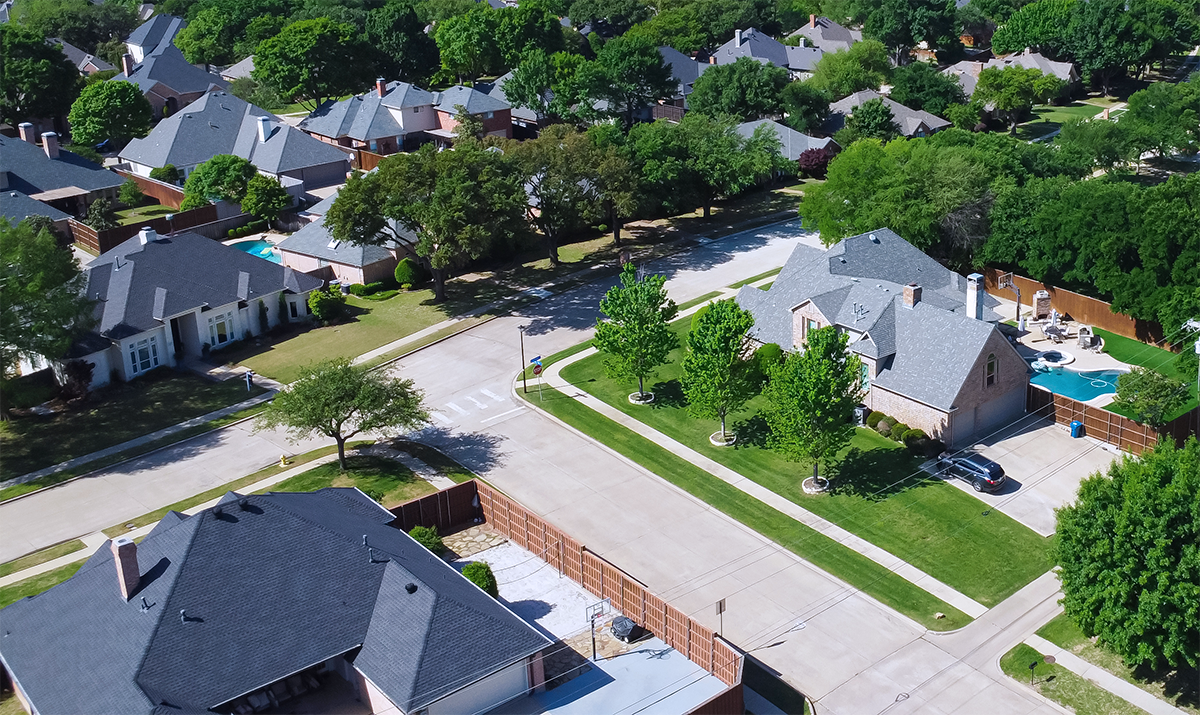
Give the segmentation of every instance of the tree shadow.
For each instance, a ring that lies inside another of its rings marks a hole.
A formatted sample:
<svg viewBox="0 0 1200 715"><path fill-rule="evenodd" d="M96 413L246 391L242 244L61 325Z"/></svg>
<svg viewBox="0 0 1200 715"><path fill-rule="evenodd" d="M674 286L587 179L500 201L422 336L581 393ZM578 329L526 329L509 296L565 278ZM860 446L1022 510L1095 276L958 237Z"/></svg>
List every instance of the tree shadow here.
<svg viewBox="0 0 1200 715"><path fill-rule="evenodd" d="M771 434L771 430L764 416L758 413L747 419L733 423L731 430L737 435L737 441L734 445L735 449L743 449L753 447L765 449L769 448L769 442Z"/></svg>
<svg viewBox="0 0 1200 715"><path fill-rule="evenodd" d="M485 432L459 432L439 426L429 426L412 435L416 440L433 446L474 472L481 473L489 469L503 466L505 462L502 445L506 439L498 435Z"/></svg>
<svg viewBox="0 0 1200 715"><path fill-rule="evenodd" d="M894 495L937 480L933 477L918 469L919 462L906 451L883 449L863 450L854 446L842 458L828 467L833 492L855 496L873 501L882 501Z"/></svg>
<svg viewBox="0 0 1200 715"><path fill-rule="evenodd" d="M1200 669L1186 667L1173 670L1167 669L1154 669L1144 665L1139 665L1133 669L1133 675L1140 680L1148 682L1157 682L1162 684L1164 694L1177 707L1200 707Z"/></svg>
<svg viewBox="0 0 1200 715"><path fill-rule="evenodd" d="M654 395L653 409L671 408L687 408L688 402L678 378L667 381L661 381L653 384L650 388Z"/></svg>

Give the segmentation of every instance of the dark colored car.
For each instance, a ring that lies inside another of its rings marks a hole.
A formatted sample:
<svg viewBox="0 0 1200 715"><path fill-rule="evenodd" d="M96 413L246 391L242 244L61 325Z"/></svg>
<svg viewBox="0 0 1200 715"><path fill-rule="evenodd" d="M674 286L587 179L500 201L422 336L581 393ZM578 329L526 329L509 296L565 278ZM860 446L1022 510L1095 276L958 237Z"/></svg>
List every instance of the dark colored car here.
<svg viewBox="0 0 1200 715"><path fill-rule="evenodd" d="M939 457L938 465L940 470L969 483L977 491L993 492L1000 489L1007 480L1003 468L997 463L981 455L974 454Z"/></svg>

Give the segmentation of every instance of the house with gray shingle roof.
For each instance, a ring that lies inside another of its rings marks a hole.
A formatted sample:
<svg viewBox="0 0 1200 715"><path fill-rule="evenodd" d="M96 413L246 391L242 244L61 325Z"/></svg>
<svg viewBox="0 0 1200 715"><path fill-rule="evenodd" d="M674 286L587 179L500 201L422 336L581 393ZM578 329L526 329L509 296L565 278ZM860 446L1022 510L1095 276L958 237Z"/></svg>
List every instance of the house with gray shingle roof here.
<svg viewBox="0 0 1200 715"><path fill-rule="evenodd" d="M79 216L85 214L88 206L97 198L116 199L120 185L125 181L120 175L73 153L59 148L57 134L50 132L42 133L42 146L37 146L32 124L26 122L19 125L20 139L0 135L0 191L15 192L47 206L52 212L37 215L54 215L58 212Z"/></svg>
<svg viewBox="0 0 1200 715"><path fill-rule="evenodd" d="M736 28L734 37L715 51L712 56L716 65L730 64L742 57L749 57L764 63L787 69L792 79L807 79L811 76L817 62L824 54L823 50L813 47L786 46L769 35L752 27L744 30Z"/></svg>
<svg viewBox="0 0 1200 715"><path fill-rule="evenodd" d="M768 291L747 286L738 291L737 302L753 314L756 322L749 336L759 343L776 343L786 350L803 350L808 332L832 325L849 336L849 349L863 360L864 404L950 445L965 444L1024 414L1028 366L997 326L998 318L993 309L999 302L984 292L983 277L975 273L965 278L943 266L887 228L844 239L820 254L805 246L798 246Z"/></svg>
<svg viewBox="0 0 1200 715"><path fill-rule="evenodd" d="M941 71L957 80L968 98L973 95L980 74L984 69L1014 67L1039 70L1044 74L1056 77L1071 88L1077 85L1080 81L1079 75L1072 63L1053 61L1038 53L1030 51L1027 47L1025 52L991 59L986 62L963 60Z"/></svg>
<svg viewBox="0 0 1200 715"><path fill-rule="evenodd" d="M172 164L186 177L200 164L219 154L232 154L249 160L261 173L277 177L286 185L299 183L309 189L343 183L351 165L349 152L320 141L285 123L277 117L226 92L209 92L182 111L159 122L147 137L133 140L120 152L120 159L130 163L133 173L147 177L152 169Z"/></svg>
<svg viewBox="0 0 1200 715"><path fill-rule="evenodd" d="M664 63L670 71L673 79L678 83L676 94L667 102L675 106L686 107L686 99L692 92L696 81L712 64L705 62L701 62L669 46L660 46L659 51Z"/></svg>
<svg viewBox="0 0 1200 715"><path fill-rule="evenodd" d="M862 32L858 30L851 30L825 17L815 15L810 15L809 23L792 32L788 37L805 37L805 46L818 48L827 53L842 50L848 50L854 44L863 40Z"/></svg>
<svg viewBox="0 0 1200 715"><path fill-rule="evenodd" d="M321 280L194 233L160 236L148 228L139 234L97 257L86 265L87 297L95 302L93 331L69 351L67 358L81 358L94 364L93 386L105 385L113 372L127 381L160 366L172 366L249 336L258 335L281 323L308 318L307 293L323 285Z"/></svg>
<svg viewBox="0 0 1200 715"><path fill-rule="evenodd" d="M779 122L764 119L745 122L737 125L736 129L739 134L747 138L751 138L760 126L768 126L774 131L780 143L781 155L786 159L793 162L797 161L801 153L809 149L826 149L833 153L840 151L840 147L833 139L813 137L797 131Z"/></svg>
<svg viewBox="0 0 1200 715"><path fill-rule="evenodd" d="M872 90L864 90L853 94L830 105L830 114L821 127L824 132L831 135L845 125L846 118L852 115L854 110L863 103L879 98L890 110L901 135L907 137L923 137L951 126L951 123L928 112L912 109Z"/></svg>
<svg viewBox="0 0 1200 715"><path fill-rule="evenodd" d="M59 47L63 53L77 68L82 75L89 75L101 71L114 70L114 66L102 59L86 52L79 48L58 38L47 38L46 41L48 45Z"/></svg>
<svg viewBox="0 0 1200 715"><path fill-rule="evenodd" d="M326 712L420 713L482 713L543 686L542 653L552 642L393 524L394 516L355 488L327 488L308 493L226 494L217 505L190 516L170 511L139 544L125 536L105 543L66 582L0 610L0 657L22 699L40 713L216 713L285 712L308 693L321 697Z"/></svg>
<svg viewBox="0 0 1200 715"><path fill-rule="evenodd" d="M127 81L137 85L153 108L156 117L168 116L176 113L211 90L229 90L229 83L220 77L188 63L179 49L168 41L153 50L140 61L136 60L129 53L122 57L122 73L113 77L111 81Z"/></svg>
<svg viewBox="0 0 1200 715"><path fill-rule="evenodd" d="M237 79L241 79L250 78L254 68L254 56L250 55L242 60L228 67L220 72L220 76L226 81L231 83Z"/></svg>
<svg viewBox="0 0 1200 715"><path fill-rule="evenodd" d="M188 24L186 20L170 15L160 14L154 16L133 30L125 40L126 50L132 57L134 62L141 62L147 57L168 46L172 46L175 37L181 29L185 28Z"/></svg>

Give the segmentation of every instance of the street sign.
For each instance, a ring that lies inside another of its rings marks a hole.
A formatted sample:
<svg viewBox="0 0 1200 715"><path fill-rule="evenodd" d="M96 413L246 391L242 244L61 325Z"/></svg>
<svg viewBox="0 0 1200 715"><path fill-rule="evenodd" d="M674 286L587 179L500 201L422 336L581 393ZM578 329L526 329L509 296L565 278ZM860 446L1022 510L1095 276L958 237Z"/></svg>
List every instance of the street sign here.
<svg viewBox="0 0 1200 715"><path fill-rule="evenodd" d="M533 368L533 374L536 375L540 375L543 369L542 365L540 364L535 364Z"/></svg>
<svg viewBox="0 0 1200 715"><path fill-rule="evenodd" d="M530 363L533 364L541 364L542 356L539 355L531 359L530 358Z"/></svg>

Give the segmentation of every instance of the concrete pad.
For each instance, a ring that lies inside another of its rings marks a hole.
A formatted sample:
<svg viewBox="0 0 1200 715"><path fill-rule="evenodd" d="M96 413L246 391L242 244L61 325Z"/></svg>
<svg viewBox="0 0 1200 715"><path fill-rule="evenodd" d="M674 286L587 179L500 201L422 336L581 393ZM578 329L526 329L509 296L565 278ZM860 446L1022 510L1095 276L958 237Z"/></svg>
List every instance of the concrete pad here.
<svg viewBox="0 0 1200 715"><path fill-rule="evenodd" d="M823 712L828 712L840 715L855 715L861 713L878 713L883 711L895 702L904 692L904 688L884 675L876 669L872 668L860 674L852 681L845 684L818 700L819 709Z"/></svg>
<svg viewBox="0 0 1200 715"><path fill-rule="evenodd" d="M1041 709L1042 703L1033 697L1020 694L1014 690L992 680L987 686L977 692L962 705L954 711L952 715L971 715L979 713L1009 713L1013 715L1027 715Z"/></svg>
<svg viewBox="0 0 1200 715"><path fill-rule="evenodd" d="M910 643L878 663L873 668L901 687L904 692L910 692L957 662L954 657L924 640L919 639Z"/></svg>

